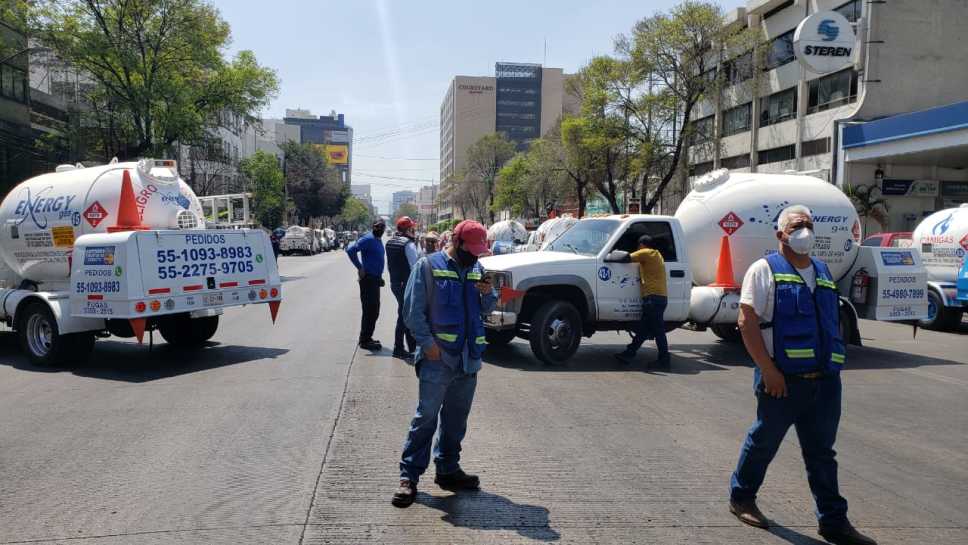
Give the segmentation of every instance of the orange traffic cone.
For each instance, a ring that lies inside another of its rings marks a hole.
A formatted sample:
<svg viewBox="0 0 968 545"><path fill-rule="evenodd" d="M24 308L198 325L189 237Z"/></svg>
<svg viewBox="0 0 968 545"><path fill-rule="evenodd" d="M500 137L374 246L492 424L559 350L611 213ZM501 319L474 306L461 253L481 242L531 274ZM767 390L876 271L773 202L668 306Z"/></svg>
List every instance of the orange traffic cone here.
<svg viewBox="0 0 968 545"><path fill-rule="evenodd" d="M123 173L121 191L118 209L118 217L115 226L109 226L106 230L110 233L129 231L149 230L149 228L141 224L141 218L137 206L130 175L128 170L124 170Z"/></svg>
<svg viewBox="0 0 968 545"><path fill-rule="evenodd" d="M741 288L734 282L734 277L729 239L729 235L724 235L721 240L721 246L717 266L717 272L715 282L710 286L735 290Z"/></svg>
<svg viewBox="0 0 968 545"><path fill-rule="evenodd" d="M142 318L135 318L133 319L129 319L130 324L139 344L143 344L143 339L146 327L146 319Z"/></svg>

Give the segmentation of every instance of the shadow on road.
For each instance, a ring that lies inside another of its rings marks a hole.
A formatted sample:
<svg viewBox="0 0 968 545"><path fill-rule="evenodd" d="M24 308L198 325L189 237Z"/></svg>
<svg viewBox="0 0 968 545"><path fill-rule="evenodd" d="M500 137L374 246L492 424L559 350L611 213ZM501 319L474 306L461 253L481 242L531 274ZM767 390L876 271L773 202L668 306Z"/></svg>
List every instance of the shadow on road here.
<svg viewBox="0 0 968 545"><path fill-rule="evenodd" d="M535 505L518 504L505 497L483 491L472 491L440 497L418 492L416 502L444 513L442 520L458 527L480 530L513 530L523 537L540 541L556 541L560 539L560 533L550 526L549 513L547 508Z"/></svg>
<svg viewBox="0 0 968 545"><path fill-rule="evenodd" d="M0 335L0 365L7 365L17 369L35 372L70 372L78 376L125 382L140 383L265 359L275 359L287 353L288 349L226 345L210 342L198 349L181 349L163 343L155 346L149 351L147 344L142 346L133 343L99 339L88 361L65 367L41 367L33 365L22 353L14 335Z"/></svg>
<svg viewBox="0 0 968 545"><path fill-rule="evenodd" d="M803 534L788 527L780 526L773 522L768 532L789 543L796 545L827 545L827 542Z"/></svg>

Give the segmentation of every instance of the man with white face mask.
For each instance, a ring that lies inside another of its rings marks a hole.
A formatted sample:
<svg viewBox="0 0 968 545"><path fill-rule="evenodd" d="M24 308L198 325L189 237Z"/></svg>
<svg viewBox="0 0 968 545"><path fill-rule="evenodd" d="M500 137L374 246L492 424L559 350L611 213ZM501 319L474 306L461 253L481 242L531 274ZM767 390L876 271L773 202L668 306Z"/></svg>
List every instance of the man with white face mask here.
<svg viewBox="0 0 968 545"><path fill-rule="evenodd" d="M841 410L841 383L839 374L844 362L844 343L839 331L839 299L836 286L825 263L809 255L815 240L811 211L804 206L796 205L783 209L778 218L779 251L755 262L745 274L741 293L739 325L746 348L755 363L754 388L757 399L757 417L744 442L737 467L731 478L730 511L745 524L768 529L770 522L758 509L755 500L768 468L789 428L796 428L807 472L808 482L816 503L820 535L834 544L876 545L875 541L854 529L847 519L847 502L839 493L834 446Z"/></svg>

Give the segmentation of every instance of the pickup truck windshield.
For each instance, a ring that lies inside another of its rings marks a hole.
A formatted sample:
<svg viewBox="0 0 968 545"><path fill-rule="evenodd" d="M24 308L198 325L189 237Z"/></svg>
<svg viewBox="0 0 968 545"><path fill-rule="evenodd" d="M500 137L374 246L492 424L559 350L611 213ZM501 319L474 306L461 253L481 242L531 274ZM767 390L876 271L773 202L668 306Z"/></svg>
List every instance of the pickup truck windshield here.
<svg viewBox="0 0 968 545"><path fill-rule="evenodd" d="M621 223L617 220L605 219L581 220L554 241L545 250L552 251L571 253L589 256L595 256L599 253Z"/></svg>

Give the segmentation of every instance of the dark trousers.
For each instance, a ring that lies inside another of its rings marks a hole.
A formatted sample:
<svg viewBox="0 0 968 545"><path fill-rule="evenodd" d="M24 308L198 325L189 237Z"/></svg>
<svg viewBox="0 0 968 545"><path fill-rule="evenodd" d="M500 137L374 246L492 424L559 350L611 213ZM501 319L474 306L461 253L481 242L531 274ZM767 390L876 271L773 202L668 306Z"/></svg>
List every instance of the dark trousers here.
<svg viewBox="0 0 968 545"><path fill-rule="evenodd" d="M461 445L466 433L468 416L473 402L478 376L450 368L441 361L424 360L418 363L419 389L418 404L404 446L400 464L401 479L407 479L416 484L429 465L431 454L431 443L436 433L437 439L433 446L433 454L437 474L449 474L459 470Z"/></svg>
<svg viewBox="0 0 968 545"><path fill-rule="evenodd" d="M380 311L380 302L381 278L367 274L359 281L360 289L360 296L362 311L361 326L361 330L359 339L361 343L371 340Z"/></svg>
<svg viewBox="0 0 968 545"><path fill-rule="evenodd" d="M395 329L394 346L394 350L404 350L412 352L416 349L416 343L415 339L405 325L404 316L404 297L407 281L397 282L391 281L391 290L397 302L397 319ZM404 340L406 344L404 347Z"/></svg>
<svg viewBox="0 0 968 545"><path fill-rule="evenodd" d="M668 345L665 331L664 314L667 304L667 296L650 295L642 298L640 323L638 329L631 342L626 349L634 355L647 339L655 339L659 357L665 357L669 355Z"/></svg>
<svg viewBox="0 0 968 545"><path fill-rule="evenodd" d="M768 466L774 457L788 429L795 426L806 468L808 482L816 503L818 520L822 526L836 527L847 522L847 502L839 493L836 454L833 448L840 419L841 403L841 382L838 374L818 379L788 377L786 381L788 397L777 399L765 393L760 375L757 369L755 384L757 400L757 419L749 431L742 447L737 467L731 478L731 499L737 501L754 499L765 477Z"/></svg>

